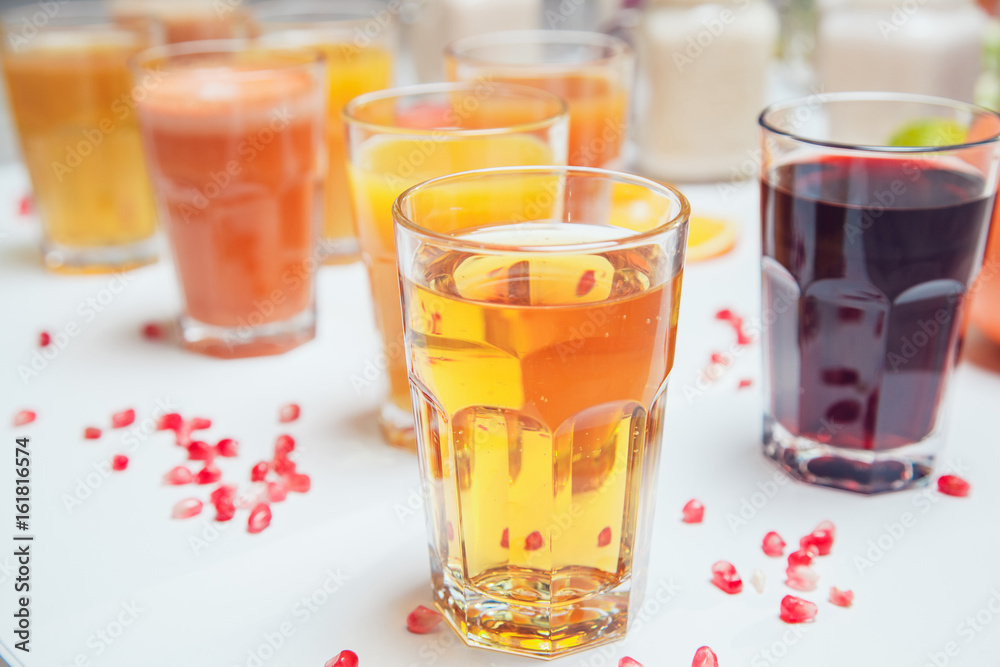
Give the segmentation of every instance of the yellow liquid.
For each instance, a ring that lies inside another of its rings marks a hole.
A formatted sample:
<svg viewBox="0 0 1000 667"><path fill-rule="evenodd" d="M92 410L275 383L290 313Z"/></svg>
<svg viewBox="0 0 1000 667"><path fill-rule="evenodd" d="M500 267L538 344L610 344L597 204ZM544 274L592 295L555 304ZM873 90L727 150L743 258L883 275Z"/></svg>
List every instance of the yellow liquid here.
<svg viewBox="0 0 1000 667"><path fill-rule="evenodd" d="M148 240L155 232L156 216L130 91L134 88L125 62L139 47L95 44L69 47L45 44L17 53L5 52L3 64L13 115L18 128L24 159L29 172L48 243L70 249L113 249ZM126 266L95 266L76 268L93 271L127 268Z"/></svg>
<svg viewBox="0 0 1000 667"><path fill-rule="evenodd" d="M475 643L552 656L621 636L629 611L634 559L644 560L636 537L648 512L661 437L662 398L673 359L681 276L668 274L670 264L658 245L577 256L539 255L469 258L467 253L435 251L416 261L420 284L404 281L414 386L421 397L417 410L423 473L428 483L435 594L438 605L462 635Z"/></svg>
<svg viewBox="0 0 1000 667"><path fill-rule="evenodd" d="M411 414L410 392L406 366L391 208L396 197L409 187L432 178L466 170L504 166L550 164L553 156L548 147L536 139L526 136L463 138L399 138L378 136L370 139L353 161L349 170L355 212L362 255L368 270L375 308L376 322L381 333L390 386L390 402L406 414ZM415 444L412 434L399 437L387 434L392 444L413 448ZM519 201L524 193L512 187L509 196Z"/></svg>

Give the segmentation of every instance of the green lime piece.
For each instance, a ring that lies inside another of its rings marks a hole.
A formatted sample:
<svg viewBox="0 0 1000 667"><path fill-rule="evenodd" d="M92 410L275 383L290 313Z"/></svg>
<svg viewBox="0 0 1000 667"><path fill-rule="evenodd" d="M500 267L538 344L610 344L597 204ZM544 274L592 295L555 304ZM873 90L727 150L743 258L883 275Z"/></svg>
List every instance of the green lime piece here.
<svg viewBox="0 0 1000 667"><path fill-rule="evenodd" d="M889 145L899 147L933 147L958 145L963 143L967 134L967 129L954 120L942 118L929 118L916 120L908 123L899 129L889 140Z"/></svg>

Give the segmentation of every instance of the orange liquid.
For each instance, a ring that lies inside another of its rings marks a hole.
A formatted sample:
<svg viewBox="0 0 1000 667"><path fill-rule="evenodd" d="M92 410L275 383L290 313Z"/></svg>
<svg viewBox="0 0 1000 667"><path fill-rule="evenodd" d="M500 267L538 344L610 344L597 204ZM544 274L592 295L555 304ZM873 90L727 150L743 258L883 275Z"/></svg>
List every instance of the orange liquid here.
<svg viewBox="0 0 1000 667"><path fill-rule="evenodd" d="M189 316L201 322L222 327L243 327L283 321L299 313L312 303L318 183L317 153L321 140L320 98L314 78L300 69L257 72L245 79L223 67L207 70L185 70L170 74L139 107L153 180L171 242Z"/></svg>

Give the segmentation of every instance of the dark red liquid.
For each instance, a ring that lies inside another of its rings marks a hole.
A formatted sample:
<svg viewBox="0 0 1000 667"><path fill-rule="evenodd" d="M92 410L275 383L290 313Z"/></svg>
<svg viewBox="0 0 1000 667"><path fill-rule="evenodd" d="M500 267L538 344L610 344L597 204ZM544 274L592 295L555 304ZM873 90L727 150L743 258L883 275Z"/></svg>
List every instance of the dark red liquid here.
<svg viewBox="0 0 1000 667"><path fill-rule="evenodd" d="M762 185L763 255L763 302L771 383L771 415L791 434L839 446L877 451L922 441L935 427L940 399L954 360L966 291L981 261L992 197L983 197L984 182L952 156L935 160L830 157L816 162L789 163L774 170Z"/></svg>

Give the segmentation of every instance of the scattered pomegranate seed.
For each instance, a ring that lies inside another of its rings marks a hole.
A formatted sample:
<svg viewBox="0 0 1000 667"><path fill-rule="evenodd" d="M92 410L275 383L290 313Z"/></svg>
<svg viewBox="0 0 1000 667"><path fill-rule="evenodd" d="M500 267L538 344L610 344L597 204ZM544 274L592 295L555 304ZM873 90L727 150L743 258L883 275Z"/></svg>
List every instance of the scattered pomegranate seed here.
<svg viewBox="0 0 1000 667"><path fill-rule="evenodd" d="M287 490L298 493L304 493L309 491L311 487L311 480L309 475L296 473L286 477Z"/></svg>
<svg viewBox="0 0 1000 667"><path fill-rule="evenodd" d="M715 314L715 318L719 320L726 321L732 321L735 316L730 309L721 309Z"/></svg>
<svg viewBox="0 0 1000 667"><path fill-rule="evenodd" d="M21 410L15 414L13 421L13 426L22 426L35 421L37 415L34 411L28 410Z"/></svg>
<svg viewBox="0 0 1000 667"><path fill-rule="evenodd" d="M25 195L19 200L18 209L18 214L22 217L29 216L33 209L33 200L31 195Z"/></svg>
<svg viewBox="0 0 1000 667"><path fill-rule="evenodd" d="M215 520L222 522L231 520L235 515L236 511L236 507L233 501L229 496L221 499L215 506L216 510Z"/></svg>
<svg viewBox="0 0 1000 667"><path fill-rule="evenodd" d="M594 270L587 270L582 275L578 282L576 289L576 295L580 297L584 296L592 290L596 282Z"/></svg>
<svg viewBox="0 0 1000 667"><path fill-rule="evenodd" d="M285 455L278 455L271 461L271 468L277 475L286 476L294 473L296 469L296 464Z"/></svg>
<svg viewBox="0 0 1000 667"><path fill-rule="evenodd" d="M815 547L819 556L824 556L829 554L831 550L833 542L833 535L828 530L816 528L812 533L800 539L800 549L805 549L811 546Z"/></svg>
<svg viewBox="0 0 1000 667"><path fill-rule="evenodd" d="M745 378L740 380L737 386L738 391L752 386L752 380Z"/></svg>
<svg viewBox="0 0 1000 667"><path fill-rule="evenodd" d="M439 613L422 605L418 605L407 617L407 628L409 632L416 634L426 634L433 630L444 619Z"/></svg>
<svg viewBox="0 0 1000 667"><path fill-rule="evenodd" d="M719 667L718 659L713 650L706 646L703 646L697 649L692 662L692 667Z"/></svg>
<svg viewBox="0 0 1000 667"><path fill-rule="evenodd" d="M84 429L84 439L98 439L102 436L102 431L98 428L94 427L88 427Z"/></svg>
<svg viewBox="0 0 1000 667"><path fill-rule="evenodd" d="M206 418L197 417L193 418L188 423L191 430L202 430L210 428L212 424L211 420Z"/></svg>
<svg viewBox="0 0 1000 667"><path fill-rule="evenodd" d="M525 551L534 551L542 548L544 541L543 537L539 531L534 531L528 535L525 540Z"/></svg>
<svg viewBox="0 0 1000 667"><path fill-rule="evenodd" d="M721 353L715 352L711 354L710 360L711 358L711 363L716 364L721 364L725 365L727 362L726 357Z"/></svg>
<svg viewBox="0 0 1000 667"><path fill-rule="evenodd" d="M150 322L143 325L141 332L143 337L149 340L158 340L163 338L164 334L163 330L159 324Z"/></svg>
<svg viewBox="0 0 1000 667"><path fill-rule="evenodd" d="M269 463L265 461L261 461L254 466L251 471L251 481L257 482L258 481L264 481L268 472L270 467Z"/></svg>
<svg viewBox="0 0 1000 667"><path fill-rule="evenodd" d="M118 471L122 471L126 469L128 465L129 461L128 457L124 455L118 454L112 457L111 465L113 470Z"/></svg>
<svg viewBox="0 0 1000 667"><path fill-rule="evenodd" d="M719 561L712 566L712 583L721 590L731 595L741 592L743 587L742 581L735 568L731 563L724 561Z"/></svg>
<svg viewBox="0 0 1000 667"><path fill-rule="evenodd" d="M248 521L248 532L252 534L259 533L269 526L272 516L270 507L265 503L258 503L251 511Z"/></svg>
<svg viewBox="0 0 1000 667"><path fill-rule="evenodd" d="M220 456L227 457L236 457L238 454L238 442L231 438L223 438L216 445L217 452Z"/></svg>
<svg viewBox="0 0 1000 667"><path fill-rule="evenodd" d="M112 428L122 428L131 425L135 420L135 411L132 409L128 409L112 414Z"/></svg>
<svg viewBox="0 0 1000 667"><path fill-rule="evenodd" d="M300 415L300 406L294 403L290 403L280 408L279 413L279 423L288 423L296 421Z"/></svg>
<svg viewBox="0 0 1000 667"><path fill-rule="evenodd" d="M807 566L811 565L813 558L819 553L815 546L810 545L808 548L798 550L789 554L788 559L788 566L795 566L800 565Z"/></svg>
<svg viewBox="0 0 1000 667"><path fill-rule="evenodd" d="M791 595L787 595L781 600L780 609L780 616L781 620L787 623L800 623L812 621L817 614L818 610L817 606L813 603L798 597Z"/></svg>
<svg viewBox="0 0 1000 667"><path fill-rule="evenodd" d="M598 541L598 546L603 547L607 546L611 543L612 537L612 531L610 527L606 527L599 532Z"/></svg>
<svg viewBox="0 0 1000 667"><path fill-rule="evenodd" d="M39 343L40 347L46 347L50 345L52 341L51 336L48 332L42 331L39 335Z"/></svg>
<svg viewBox="0 0 1000 667"><path fill-rule="evenodd" d="M232 500L236 494L236 486L229 484L220 484L210 495L210 501L213 505L217 505L224 500Z"/></svg>
<svg viewBox="0 0 1000 667"><path fill-rule="evenodd" d="M220 469L208 462L208 464L194 475L196 483L201 485L214 483L221 479L222 473Z"/></svg>
<svg viewBox="0 0 1000 667"><path fill-rule="evenodd" d="M267 497L270 502L280 502L285 500L289 490L287 486L280 482L267 482Z"/></svg>
<svg viewBox="0 0 1000 667"><path fill-rule="evenodd" d="M641 663L630 657L626 656L619 660L618 667L643 667Z"/></svg>
<svg viewBox="0 0 1000 667"><path fill-rule="evenodd" d="M183 466L177 466L172 469L165 475L164 480L168 485L182 485L191 483L194 477L190 470Z"/></svg>
<svg viewBox="0 0 1000 667"><path fill-rule="evenodd" d="M213 447L202 441L193 441L187 446L188 456L189 460L202 461L212 461L217 453Z"/></svg>
<svg viewBox="0 0 1000 667"><path fill-rule="evenodd" d="M971 487L969 483L958 476L949 474L939 477L937 484L940 492L947 495L957 497L967 497L970 491Z"/></svg>
<svg viewBox="0 0 1000 667"><path fill-rule="evenodd" d="M509 529L505 528L503 531L500 543L500 546L505 549L509 548Z"/></svg>
<svg viewBox="0 0 1000 667"><path fill-rule="evenodd" d="M831 587L829 601L834 605L846 608L852 606L854 599L854 593L850 590L841 590L836 587Z"/></svg>
<svg viewBox="0 0 1000 667"><path fill-rule="evenodd" d="M177 519L188 519L201 513L204 504L199 500L194 498L189 498L180 501L174 505L172 512L172 518Z"/></svg>
<svg viewBox="0 0 1000 667"><path fill-rule="evenodd" d="M295 449L295 440L290 435L278 435L275 445L275 456L282 456L286 455Z"/></svg>
<svg viewBox="0 0 1000 667"><path fill-rule="evenodd" d="M786 568L786 578L785 585L796 590L806 592L815 590L818 582L819 576L818 572L810 566L804 565L793 565Z"/></svg>
<svg viewBox="0 0 1000 667"><path fill-rule="evenodd" d="M750 581L755 590L760 594L763 594L766 584L766 576L762 570L758 569L754 569L750 577Z"/></svg>
<svg viewBox="0 0 1000 667"><path fill-rule="evenodd" d="M766 555L773 557L778 557L782 556L786 544L777 532L771 531L766 534L763 539L763 550Z"/></svg>
<svg viewBox="0 0 1000 667"><path fill-rule="evenodd" d="M164 415L158 420L157 427L158 430L171 430L176 431L182 427L184 422L180 414L176 413L169 413Z"/></svg>
<svg viewBox="0 0 1000 667"><path fill-rule="evenodd" d="M690 499L684 506L682 510L682 521L686 523L701 523L703 520L705 508L701 502L695 499Z"/></svg>
<svg viewBox="0 0 1000 667"><path fill-rule="evenodd" d="M359 662L358 657L353 651L347 650L342 651L336 656L325 663L324 667L358 667Z"/></svg>

